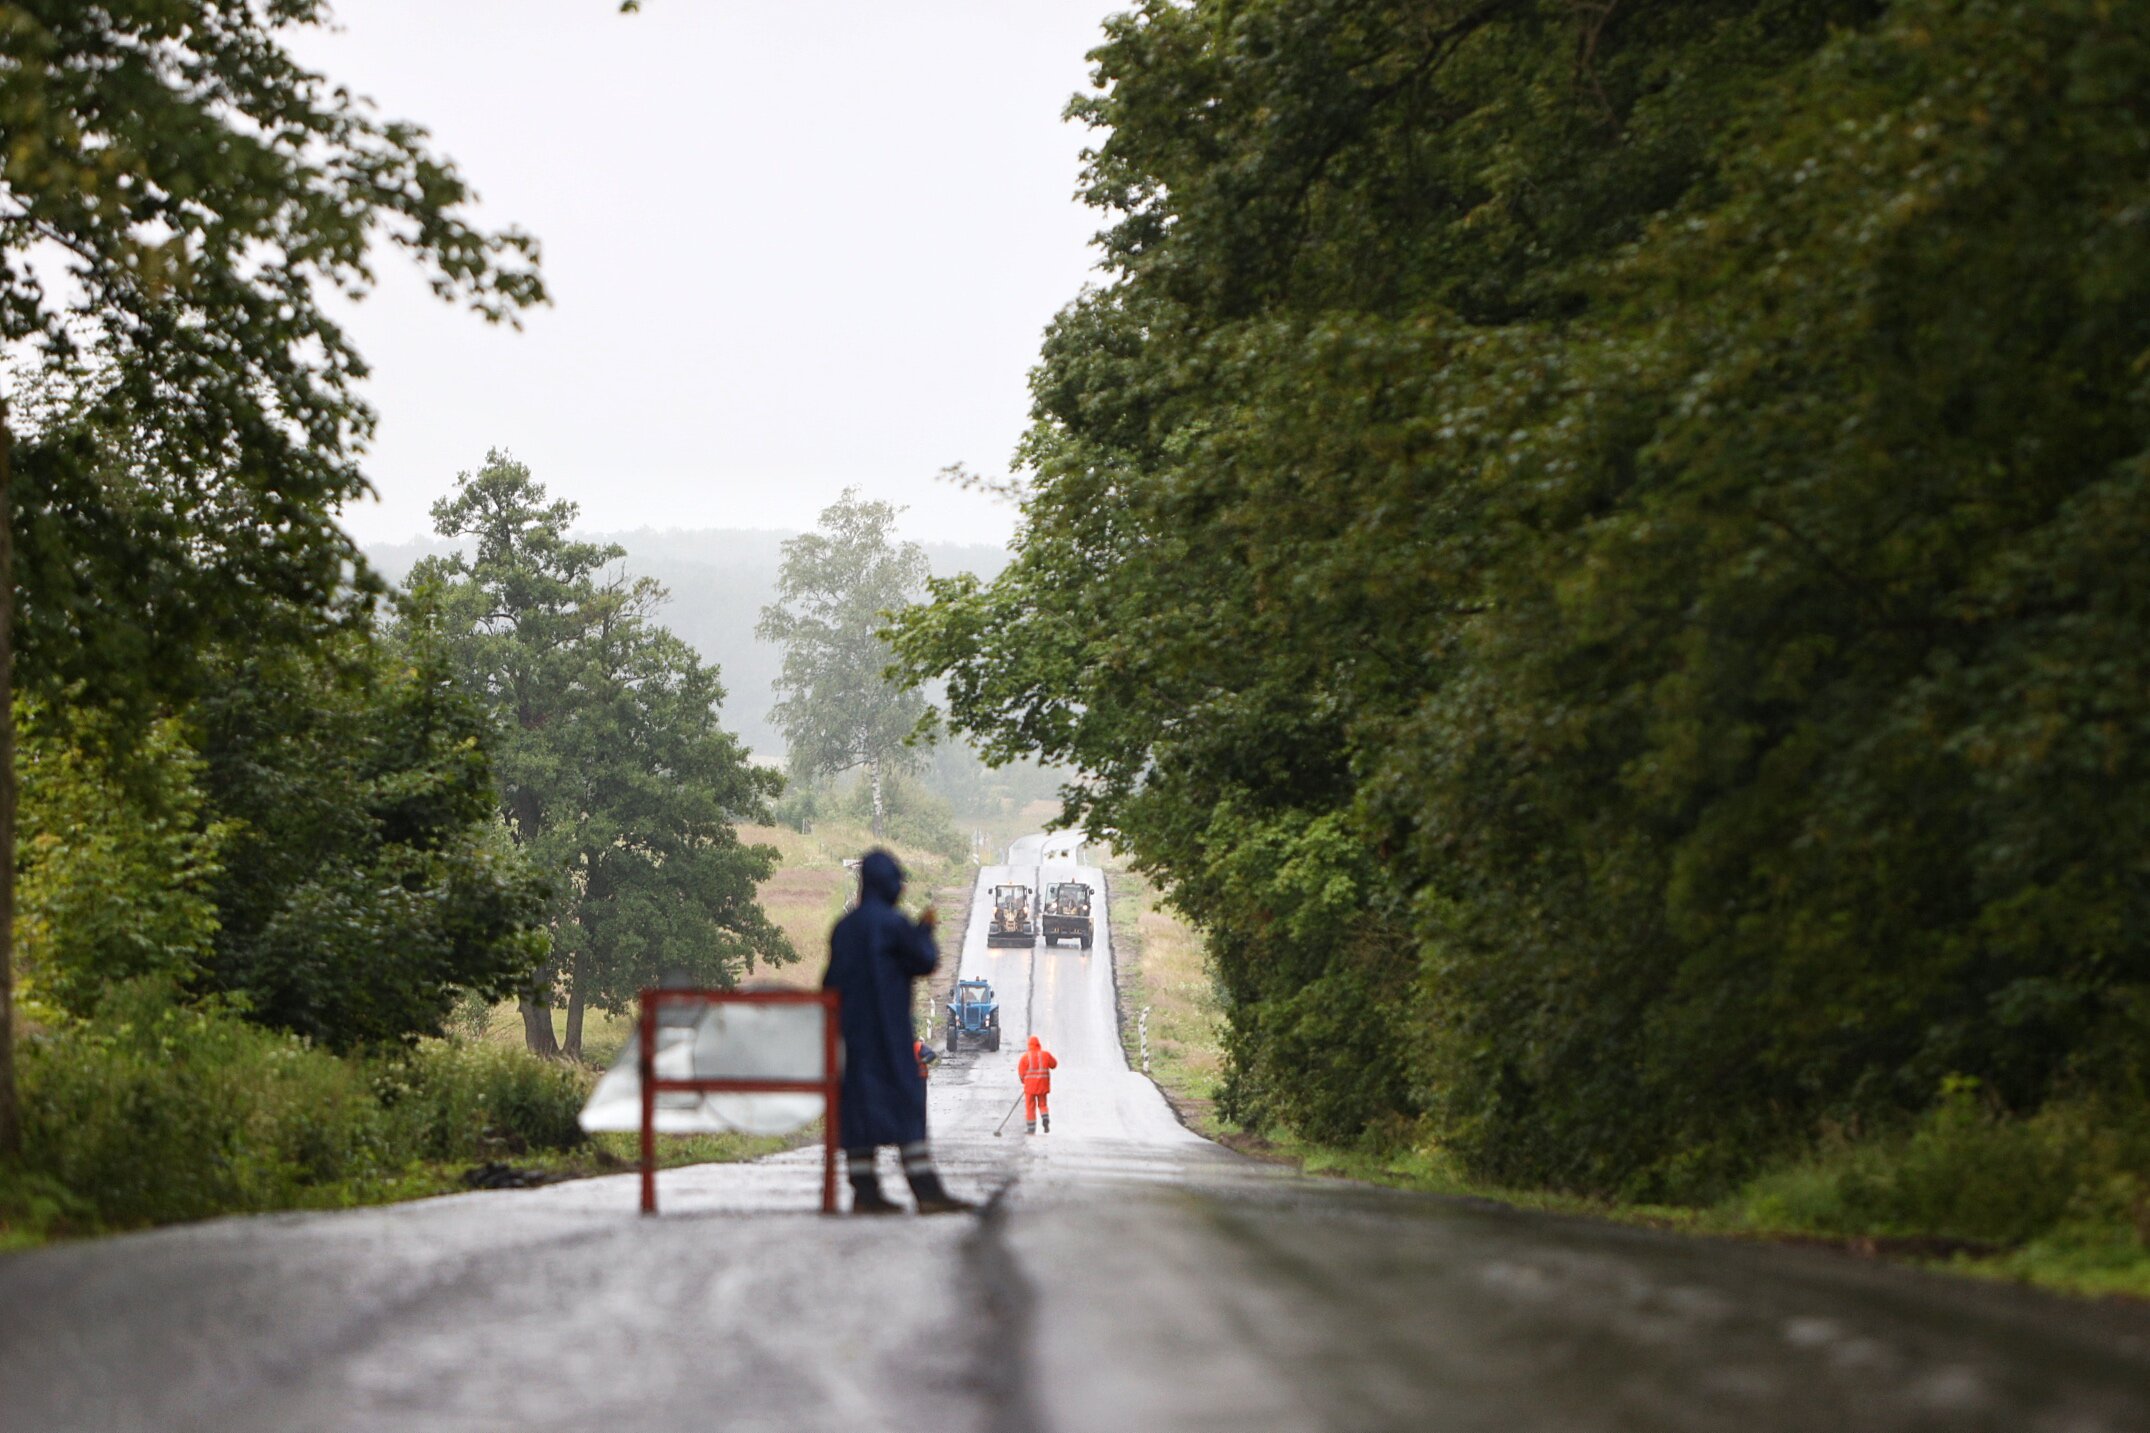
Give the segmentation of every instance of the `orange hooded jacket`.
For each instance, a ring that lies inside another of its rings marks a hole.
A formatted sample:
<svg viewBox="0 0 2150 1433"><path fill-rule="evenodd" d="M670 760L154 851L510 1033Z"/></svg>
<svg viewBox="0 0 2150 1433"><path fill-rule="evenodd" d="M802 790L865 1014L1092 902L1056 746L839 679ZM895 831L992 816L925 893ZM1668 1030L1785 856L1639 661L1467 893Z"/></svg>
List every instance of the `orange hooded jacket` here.
<svg viewBox="0 0 2150 1433"><path fill-rule="evenodd" d="M1027 1051L1018 1062L1018 1073L1022 1080L1023 1091L1027 1094L1049 1094L1051 1083L1050 1071L1057 1066L1057 1059L1043 1048L1039 1037L1033 1035L1029 1038Z"/></svg>

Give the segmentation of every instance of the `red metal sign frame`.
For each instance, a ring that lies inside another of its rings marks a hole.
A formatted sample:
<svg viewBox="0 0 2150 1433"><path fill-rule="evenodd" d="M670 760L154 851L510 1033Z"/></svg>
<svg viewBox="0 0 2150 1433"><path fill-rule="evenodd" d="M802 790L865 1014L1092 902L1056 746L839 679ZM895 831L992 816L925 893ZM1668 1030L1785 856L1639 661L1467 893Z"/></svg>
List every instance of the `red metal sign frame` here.
<svg viewBox="0 0 2150 1433"><path fill-rule="evenodd" d="M836 1214L841 1084L840 993L833 991L750 991L666 987L646 989L639 996L638 1055L641 1108L640 1137L641 1213L656 1215L655 1102L660 1091L747 1093L819 1093L825 1100L822 1213ZM658 1007L666 1003L819 1005L824 1009L823 1072L819 1080L736 1078L659 1079L654 1070Z"/></svg>

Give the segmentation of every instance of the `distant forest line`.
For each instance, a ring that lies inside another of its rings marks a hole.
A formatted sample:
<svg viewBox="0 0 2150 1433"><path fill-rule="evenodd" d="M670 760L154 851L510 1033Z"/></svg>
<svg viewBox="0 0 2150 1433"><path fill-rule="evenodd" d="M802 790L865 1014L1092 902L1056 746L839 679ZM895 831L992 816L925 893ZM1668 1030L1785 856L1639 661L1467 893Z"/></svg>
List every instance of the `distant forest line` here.
<svg viewBox="0 0 2150 1433"><path fill-rule="evenodd" d="M799 535L791 529L710 528L577 533L591 541L616 543L628 551L622 567L633 576L655 578L671 593L658 618L719 670L726 693L721 709L724 725L737 733L759 759L781 760L785 744L769 720L783 654L775 644L756 639L754 629L762 608L774 599L784 540ZM1009 551L992 545L921 541L936 578L968 573L990 582L1008 564ZM448 553L453 545L441 539L416 538L401 542L367 544L364 553L386 580L400 585L420 558Z"/></svg>

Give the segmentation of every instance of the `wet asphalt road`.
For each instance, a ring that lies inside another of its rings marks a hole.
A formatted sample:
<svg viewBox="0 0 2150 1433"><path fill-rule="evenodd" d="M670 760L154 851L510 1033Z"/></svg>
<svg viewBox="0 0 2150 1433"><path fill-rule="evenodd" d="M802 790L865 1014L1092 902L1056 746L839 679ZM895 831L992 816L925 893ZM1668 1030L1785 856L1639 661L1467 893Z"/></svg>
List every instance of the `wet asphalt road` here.
<svg viewBox="0 0 2150 1433"><path fill-rule="evenodd" d="M1095 950L987 950L975 907L963 969L994 979L1010 1039L999 1054L962 1052L938 1066L932 1085L933 1134L951 1186L999 1198L985 1219L842 1220L817 1216L817 1154L662 1174L662 1218L639 1219L632 1176L343 1213L230 1220L0 1257L0 1431L355 1430L973 1430L1844 1430L2150 1431L2150 1315L1868 1265L1824 1253L1705 1242L1291 1176L1196 1139L1119 1054L1106 932ZM990 1134L1017 1092L1012 1064L1032 1027L1059 1054L1051 1135ZM1017 879L1035 875L1042 837L1009 853ZM1072 864L1047 854L1046 878Z"/></svg>

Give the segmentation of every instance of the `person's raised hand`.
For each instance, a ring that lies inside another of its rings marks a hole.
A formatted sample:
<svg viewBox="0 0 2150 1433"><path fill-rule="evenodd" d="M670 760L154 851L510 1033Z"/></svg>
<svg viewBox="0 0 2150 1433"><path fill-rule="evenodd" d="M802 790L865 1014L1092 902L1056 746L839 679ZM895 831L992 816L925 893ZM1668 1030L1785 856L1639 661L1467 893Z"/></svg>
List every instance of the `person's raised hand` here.
<svg viewBox="0 0 2150 1433"><path fill-rule="evenodd" d="M918 919L918 924L923 928L930 931L936 928L938 919L936 907L929 905L923 910Z"/></svg>

